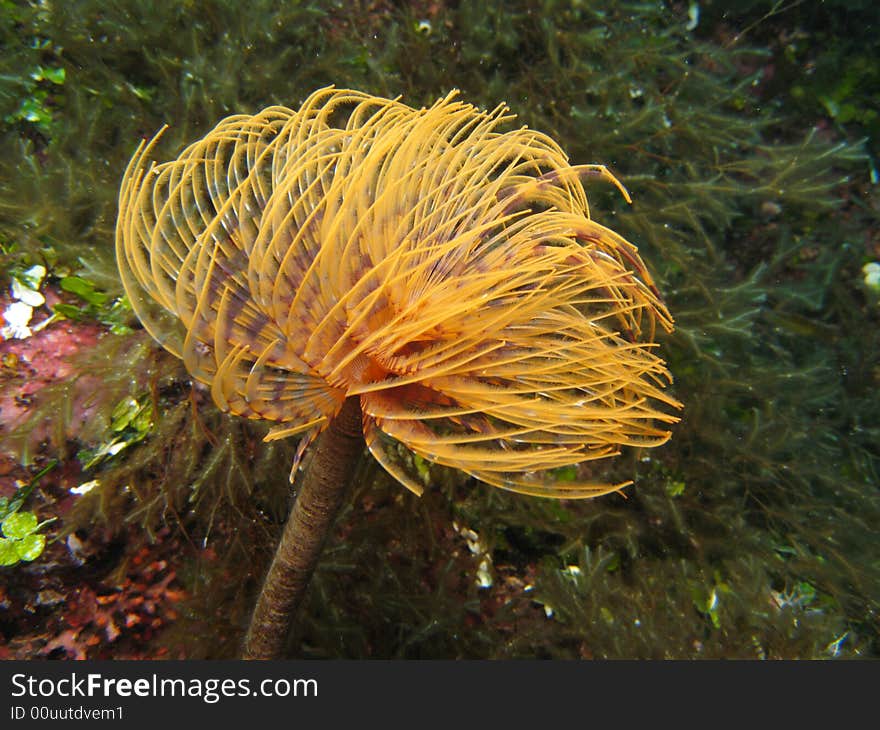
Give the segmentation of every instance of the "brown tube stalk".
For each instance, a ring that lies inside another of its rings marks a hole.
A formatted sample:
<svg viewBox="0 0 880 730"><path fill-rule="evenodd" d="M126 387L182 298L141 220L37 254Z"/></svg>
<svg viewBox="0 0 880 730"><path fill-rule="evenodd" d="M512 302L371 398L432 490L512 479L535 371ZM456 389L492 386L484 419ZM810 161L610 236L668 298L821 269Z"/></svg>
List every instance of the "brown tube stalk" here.
<svg viewBox="0 0 880 730"><path fill-rule="evenodd" d="M361 413L358 398L350 397L345 402L342 409L318 438L314 446L314 455L298 489L298 493L259 596L245 641L242 657L246 659L273 659L281 657L293 617L302 600L329 531L347 493L363 447Z"/></svg>

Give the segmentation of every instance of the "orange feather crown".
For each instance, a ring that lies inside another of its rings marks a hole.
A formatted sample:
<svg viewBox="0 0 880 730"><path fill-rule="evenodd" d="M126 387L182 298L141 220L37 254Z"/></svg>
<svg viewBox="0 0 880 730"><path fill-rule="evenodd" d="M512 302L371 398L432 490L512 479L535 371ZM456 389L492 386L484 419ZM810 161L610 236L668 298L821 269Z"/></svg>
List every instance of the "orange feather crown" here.
<svg viewBox="0 0 880 730"><path fill-rule="evenodd" d="M655 323L670 331L673 322L634 246L591 219L582 179L594 175L620 185L603 166L573 166L552 138L527 128L501 132L498 126L511 118L503 106L485 113L448 95L425 110L354 91L325 88L312 93L297 111L275 105L257 114L230 116L168 163L148 162L156 140L141 144L125 172L120 193L116 240L118 266L133 308L151 335L180 359L194 378L210 386L213 399L223 411L277 423L266 439L320 432L349 396L359 398L367 447L391 474L418 494L423 487L399 453L400 444L424 459L461 470L489 484L522 493L561 498L593 497L624 486L591 482L588 467L578 467L576 479L561 479L558 470L617 454L622 445L656 446L666 442L678 402L663 389L672 379L653 342Z"/></svg>

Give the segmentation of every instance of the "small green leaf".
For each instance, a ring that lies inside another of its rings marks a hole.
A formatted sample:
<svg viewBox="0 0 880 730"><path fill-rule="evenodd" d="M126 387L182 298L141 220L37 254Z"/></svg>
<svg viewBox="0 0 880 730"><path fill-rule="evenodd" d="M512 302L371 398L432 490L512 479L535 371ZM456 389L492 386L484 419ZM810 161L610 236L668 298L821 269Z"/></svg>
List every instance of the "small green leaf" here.
<svg viewBox="0 0 880 730"><path fill-rule="evenodd" d="M115 432L119 432L125 429L137 415L141 408L138 402L135 398L129 396L118 403L114 408L111 417L111 429Z"/></svg>
<svg viewBox="0 0 880 730"><path fill-rule="evenodd" d="M16 547L17 540L13 540L4 538L0 538L0 566L5 567L11 566L17 564L20 560Z"/></svg>
<svg viewBox="0 0 880 730"><path fill-rule="evenodd" d="M152 408L146 405L143 405L132 420L131 425L137 432L138 439L146 435L152 427Z"/></svg>
<svg viewBox="0 0 880 730"><path fill-rule="evenodd" d="M132 313L132 308L126 296L115 299L109 307L104 307L103 311L99 313L99 321L110 327L110 330L113 334L122 335L132 334L133 330L128 326L127 322L131 319Z"/></svg>
<svg viewBox="0 0 880 730"><path fill-rule="evenodd" d="M15 548L18 557L23 561L31 562L41 555L45 547L46 539L44 535L32 534L20 540L16 541Z"/></svg>
<svg viewBox="0 0 880 730"><path fill-rule="evenodd" d="M816 599L816 590L809 582L803 581L796 584L795 589L799 599L800 604L804 606L808 605Z"/></svg>
<svg viewBox="0 0 880 730"><path fill-rule="evenodd" d="M44 124L51 121L51 114L43 105L43 100L36 96L32 98L24 99L21 104L18 112L19 117L27 121Z"/></svg>
<svg viewBox="0 0 880 730"><path fill-rule="evenodd" d="M0 522L6 519L9 514L17 512L36 487L40 480L58 464L57 460L52 460L49 464L39 471L31 480L28 484L20 486L7 502L0 503Z"/></svg>
<svg viewBox="0 0 880 730"><path fill-rule="evenodd" d="M100 306L106 303L110 298L108 294L97 291L92 283L78 276L69 276L61 279L59 283L62 290L75 294L85 301L96 306Z"/></svg>
<svg viewBox="0 0 880 730"><path fill-rule="evenodd" d="M74 305L63 303L58 303L53 306L53 312L65 318L69 319L78 320L82 318L83 312L80 308Z"/></svg>
<svg viewBox="0 0 880 730"><path fill-rule="evenodd" d="M78 452L77 457L83 464L83 468L87 470L92 468L98 464L106 458L114 455L125 448L127 444L125 441L118 440L113 440L100 446L93 450L88 449Z"/></svg>
<svg viewBox="0 0 880 730"><path fill-rule="evenodd" d="M63 67L55 68L47 68L40 66L32 76L36 81L47 80L57 85L62 85L66 78L66 71Z"/></svg>
<svg viewBox="0 0 880 730"><path fill-rule="evenodd" d="M2 523L2 531L5 537L15 539L21 539L33 533L37 528L38 524L36 515L30 512L15 512L4 519Z"/></svg>
<svg viewBox="0 0 880 730"><path fill-rule="evenodd" d="M135 331L133 329L124 324L114 323L110 325L110 332L115 335L119 335L122 336L131 334Z"/></svg>

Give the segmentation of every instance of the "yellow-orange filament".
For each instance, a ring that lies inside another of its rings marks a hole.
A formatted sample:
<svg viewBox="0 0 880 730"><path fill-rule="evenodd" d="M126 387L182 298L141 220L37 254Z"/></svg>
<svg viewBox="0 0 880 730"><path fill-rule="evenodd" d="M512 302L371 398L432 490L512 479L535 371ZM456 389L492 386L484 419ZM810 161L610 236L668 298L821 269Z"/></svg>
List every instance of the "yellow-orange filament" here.
<svg viewBox="0 0 880 730"><path fill-rule="evenodd" d="M319 431L350 396L360 397L367 446L385 468L413 492L423 488L394 451L402 445L429 461L460 469L489 484L522 493L561 498L593 497L624 486L558 478L554 470L616 455L622 445L656 446L665 442L680 404L663 389L672 380L652 341L656 324L669 331L673 322L634 246L591 218L582 180L595 175L626 191L604 166L573 166L552 138L526 128L503 132L497 128L510 118L503 106L487 113L456 100L454 92L423 110L354 91L326 88L314 92L297 111L281 107L227 118L170 162L150 162L156 139L139 147L122 180L116 238L118 268L134 309L150 334L183 361L194 378L210 386L213 399L223 411L277 423L268 439Z"/></svg>

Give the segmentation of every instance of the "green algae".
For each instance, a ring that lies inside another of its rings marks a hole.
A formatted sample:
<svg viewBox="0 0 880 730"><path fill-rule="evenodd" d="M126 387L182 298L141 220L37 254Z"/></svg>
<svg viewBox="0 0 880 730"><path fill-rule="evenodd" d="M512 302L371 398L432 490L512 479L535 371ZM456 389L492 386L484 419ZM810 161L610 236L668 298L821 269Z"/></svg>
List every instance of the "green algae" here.
<svg viewBox="0 0 880 730"><path fill-rule="evenodd" d="M676 319L677 331L662 342L685 413L669 445L650 453L630 451L611 468L610 478L636 478L635 488L588 503L560 503L503 494L436 466L422 465L430 486L421 500L403 492L368 461L320 566L290 646L291 655L323 657L838 657L879 654L880 559L876 545L880 429L878 308L860 285L878 209L861 135L871 124L831 131L765 78L771 51L748 46L762 24L734 43L703 23L689 32L687 15L657 4L568 2L459 3L365 8L345 3L240 3L88 3L4 5L0 91L0 232L6 269L45 261L58 282L76 276L112 301L121 294L113 260L115 198L124 165L141 138L170 123L162 148L170 155L228 114L280 103L294 106L310 91L328 82L425 104L454 87L469 101L488 108L506 100L522 123L550 133L578 163L607 163L634 195L631 207L596 185L589 187L595 216L639 245ZM71 427L77 382L60 383L42 392L29 424L3 438L27 460L37 451L63 458L106 444L113 434L113 409L128 398L150 404L153 427L139 442L85 470L101 486L79 501L69 526L143 524L145 540L166 523L188 535L194 550L180 565L194 598L169 639L195 658L233 655L290 497L285 477L296 443L263 444L260 426L223 417L174 360L156 350L142 331L119 332L82 357L81 368L105 384L91 399L89 422ZM53 424L51 440L35 444L28 436L46 419ZM22 114L28 98L45 113ZM481 569L493 585L479 587ZM837 93L858 96L856 84ZM218 557L199 556L206 544Z"/></svg>

